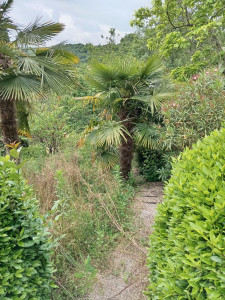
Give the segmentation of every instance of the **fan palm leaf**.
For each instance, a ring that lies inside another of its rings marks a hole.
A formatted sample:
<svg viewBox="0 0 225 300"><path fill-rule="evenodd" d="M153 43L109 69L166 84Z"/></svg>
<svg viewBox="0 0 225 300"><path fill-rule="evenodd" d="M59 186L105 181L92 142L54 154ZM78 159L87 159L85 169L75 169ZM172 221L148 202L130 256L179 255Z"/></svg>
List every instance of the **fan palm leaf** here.
<svg viewBox="0 0 225 300"><path fill-rule="evenodd" d="M158 149L161 147L160 144L160 136L161 135L157 134L156 129L151 125L153 124L140 123L136 125L134 131L134 138L136 142L136 144L142 147L149 149Z"/></svg>
<svg viewBox="0 0 225 300"><path fill-rule="evenodd" d="M96 126L86 135L85 139L92 144L96 145L97 147L106 148L113 146L115 147L120 145L122 139L126 139L125 134L129 134L126 129L120 122L112 121L103 121L105 122L101 122L98 126Z"/></svg>
<svg viewBox="0 0 225 300"><path fill-rule="evenodd" d="M30 100L31 100L35 99L36 95L40 95L41 93L40 84L36 79L36 78L29 75L11 73L10 75L4 76L3 77L0 81L0 98L5 100L3 101L5 101Z"/></svg>
<svg viewBox="0 0 225 300"><path fill-rule="evenodd" d="M112 169L119 161L118 156L118 152L116 148L111 146L111 147L104 149L100 148L99 147L95 153L95 159L97 159L100 164L101 164L102 168L107 169Z"/></svg>
<svg viewBox="0 0 225 300"><path fill-rule="evenodd" d="M51 22L47 22L42 24L40 22L40 18L38 18L33 22L28 25L28 26L21 30L19 32L16 39L15 38L15 43L19 46L29 45L38 46L42 45L49 41L64 29L64 25L60 23Z"/></svg>
<svg viewBox="0 0 225 300"><path fill-rule="evenodd" d="M14 46L12 43L8 42L0 41L0 52L2 56L7 56L8 58L15 59L19 56L20 56L24 55L22 51Z"/></svg>
<svg viewBox="0 0 225 300"><path fill-rule="evenodd" d="M152 55L152 56L148 58L147 62L143 64L142 65L139 72L139 77L141 80L147 78L148 76L155 77L156 74L158 74L162 73L163 68L162 59L163 58L158 55Z"/></svg>

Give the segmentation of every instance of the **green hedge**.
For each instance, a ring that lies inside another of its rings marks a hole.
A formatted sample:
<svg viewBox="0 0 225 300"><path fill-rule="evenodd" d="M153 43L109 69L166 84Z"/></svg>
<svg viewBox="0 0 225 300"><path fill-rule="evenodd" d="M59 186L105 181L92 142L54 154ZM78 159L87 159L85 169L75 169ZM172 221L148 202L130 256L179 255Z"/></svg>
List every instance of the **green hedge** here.
<svg viewBox="0 0 225 300"><path fill-rule="evenodd" d="M200 300L207 299L225 299L225 129L223 128L219 131L214 131L211 135L196 143L191 150L187 149L184 152L173 165L172 176L165 189L165 198L163 203L158 206L158 212L155 221L155 229L150 239L150 249L148 258L150 271L150 283L148 290L149 299L196 299Z"/></svg>
<svg viewBox="0 0 225 300"><path fill-rule="evenodd" d="M14 300L27 299L31 300L44 299L50 299L50 287L52 284L51 278L53 271L52 265L50 261L51 248L51 244L48 237L48 230L44 227L43 222L38 213L38 206L37 201L33 197L32 191L20 174L17 166L9 160L9 157L0 157L0 300Z"/></svg>

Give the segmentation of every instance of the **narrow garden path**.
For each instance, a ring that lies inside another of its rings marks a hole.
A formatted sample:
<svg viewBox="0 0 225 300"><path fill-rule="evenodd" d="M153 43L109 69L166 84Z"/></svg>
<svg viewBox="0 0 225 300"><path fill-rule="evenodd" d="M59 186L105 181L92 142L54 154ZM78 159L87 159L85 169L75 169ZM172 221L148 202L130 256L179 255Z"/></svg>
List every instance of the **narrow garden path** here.
<svg viewBox="0 0 225 300"><path fill-rule="evenodd" d="M117 247L112 253L108 259L108 268L103 272L98 275L96 284L87 299L90 300L143 300L148 298L142 294L148 283L148 270L146 266L146 257L147 251L145 247L148 243L149 235L151 232L157 203L159 203L162 199L163 187L161 183L149 183L144 185L139 186L137 190L133 208L136 216L135 218L136 226L138 229L136 235L131 238L123 238Z"/></svg>

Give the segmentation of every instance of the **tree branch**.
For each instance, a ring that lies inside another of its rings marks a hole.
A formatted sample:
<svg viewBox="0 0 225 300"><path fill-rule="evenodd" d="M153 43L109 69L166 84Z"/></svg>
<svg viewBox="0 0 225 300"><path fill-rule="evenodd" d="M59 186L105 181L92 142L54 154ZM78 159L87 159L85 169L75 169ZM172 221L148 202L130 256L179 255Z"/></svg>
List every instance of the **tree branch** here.
<svg viewBox="0 0 225 300"><path fill-rule="evenodd" d="M187 9L186 7L186 12L187 24L182 25L178 26L174 25L171 19L169 12L169 3L167 3L167 7L166 12L168 19L169 22L173 28L174 29L178 29L188 27L193 27L192 23L191 25L190 23L188 15Z"/></svg>
<svg viewBox="0 0 225 300"><path fill-rule="evenodd" d="M217 17L219 13L225 9L225 5L220 9L215 13L215 14L210 17L210 21L211 20L216 17Z"/></svg>

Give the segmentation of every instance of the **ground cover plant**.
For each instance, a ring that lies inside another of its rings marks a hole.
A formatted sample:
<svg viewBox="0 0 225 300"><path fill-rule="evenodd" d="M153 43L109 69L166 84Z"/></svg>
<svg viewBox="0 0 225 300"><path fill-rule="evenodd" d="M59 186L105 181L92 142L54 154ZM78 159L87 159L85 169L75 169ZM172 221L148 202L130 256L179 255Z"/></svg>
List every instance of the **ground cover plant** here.
<svg viewBox="0 0 225 300"><path fill-rule="evenodd" d="M224 190L225 186L224 181L225 167L225 128L213 132L210 136L206 136L202 141L198 141L191 150L187 148L173 164L172 176L165 188L165 193L164 202L158 206L158 213L155 220L155 229L150 238L150 248L148 257L150 272L150 283L148 293L149 299L223 299L225 292L225 262L224 255L225 241L224 227L225 213Z"/></svg>
<svg viewBox="0 0 225 300"><path fill-rule="evenodd" d="M33 186L39 200L42 214L46 216L51 226L51 231L54 238L58 239L58 245L55 249L53 258L54 264L57 270L55 274L55 281L59 288L53 292L52 299L69 299L84 295L88 292L99 269L105 266L107 254L117 240L126 232L130 232L132 228L130 221L131 215L131 207L133 195L133 188L128 183L124 183L119 173L118 169L112 172L108 170L103 170L98 163L93 161L92 153L91 149L87 147L81 150L76 149L76 145L78 140L78 136L69 135L64 142L63 149L61 148L59 152L50 156L46 154L40 161L39 158L31 158L29 154L29 148L25 150L24 157L28 157L28 161L23 168L23 174Z"/></svg>
<svg viewBox="0 0 225 300"><path fill-rule="evenodd" d="M32 190L27 184L19 172L19 168L16 164L9 160L9 156L5 157L0 157L0 252L0 299L4 300L15 299L50 299L51 286L55 286L52 279L53 273L53 266L50 259L53 245L49 238L49 234L39 213L38 201L34 198L34 194Z"/></svg>

